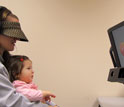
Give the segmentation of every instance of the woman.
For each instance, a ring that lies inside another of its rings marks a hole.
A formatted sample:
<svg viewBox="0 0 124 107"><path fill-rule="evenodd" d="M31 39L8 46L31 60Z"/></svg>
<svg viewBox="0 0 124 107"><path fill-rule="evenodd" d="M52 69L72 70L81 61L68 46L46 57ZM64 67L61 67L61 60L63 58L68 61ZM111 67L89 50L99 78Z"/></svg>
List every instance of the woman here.
<svg viewBox="0 0 124 107"><path fill-rule="evenodd" d="M40 103L41 102L32 103L27 98L20 94L16 92L11 83L9 80L9 75L7 70L4 65L6 62L8 58L9 52L7 51L13 51L16 41L20 40L21 41L28 41L28 40L24 34L20 27L19 20L12 12L5 7L1 6L0 7L0 107L48 107L48 105Z"/></svg>

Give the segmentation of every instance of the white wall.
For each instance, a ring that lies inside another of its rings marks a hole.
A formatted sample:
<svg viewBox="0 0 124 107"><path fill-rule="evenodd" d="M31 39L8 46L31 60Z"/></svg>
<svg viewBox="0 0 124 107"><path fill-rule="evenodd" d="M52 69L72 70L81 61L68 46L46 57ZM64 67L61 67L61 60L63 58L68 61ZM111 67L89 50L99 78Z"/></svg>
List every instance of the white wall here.
<svg viewBox="0 0 124 107"><path fill-rule="evenodd" d="M45 90L49 90L55 93L57 97L54 101L62 107L97 107L97 96L124 96L123 84L107 82L107 78L109 73L109 69L113 67L111 59L109 54L110 42L107 33L107 29L116 24L124 20L124 0L0 0L1 5L5 5L15 13L20 19L21 24L22 28L30 41L29 43L18 42L14 54L23 54L28 56L32 59L35 72L35 76L34 81L39 87L39 89Z"/></svg>

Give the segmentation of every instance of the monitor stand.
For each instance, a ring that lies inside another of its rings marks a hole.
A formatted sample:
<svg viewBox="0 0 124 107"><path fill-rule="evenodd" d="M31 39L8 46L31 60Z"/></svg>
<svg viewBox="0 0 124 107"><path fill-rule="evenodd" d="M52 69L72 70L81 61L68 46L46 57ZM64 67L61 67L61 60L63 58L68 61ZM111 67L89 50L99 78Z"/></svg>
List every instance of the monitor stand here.
<svg viewBox="0 0 124 107"><path fill-rule="evenodd" d="M108 79L108 81L113 82L115 82L124 83L124 67L117 67L116 65L116 61L114 55L113 49L111 47L110 49L110 53L114 67L115 68L110 69Z"/></svg>

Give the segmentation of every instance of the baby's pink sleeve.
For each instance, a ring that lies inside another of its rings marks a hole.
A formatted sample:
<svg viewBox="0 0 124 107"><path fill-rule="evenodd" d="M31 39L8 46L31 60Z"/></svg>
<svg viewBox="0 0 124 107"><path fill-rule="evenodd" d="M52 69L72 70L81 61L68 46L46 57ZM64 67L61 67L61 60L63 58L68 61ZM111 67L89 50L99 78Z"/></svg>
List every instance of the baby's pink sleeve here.
<svg viewBox="0 0 124 107"><path fill-rule="evenodd" d="M18 87L15 87L17 92L22 94L27 97L30 101L41 101L43 98L42 91L40 90L35 89L31 89L28 85L21 85L23 86L19 85Z"/></svg>
<svg viewBox="0 0 124 107"><path fill-rule="evenodd" d="M17 88L17 92L21 93L25 96L31 101L41 101L43 97L42 94L41 90L27 89L28 88L24 89Z"/></svg>

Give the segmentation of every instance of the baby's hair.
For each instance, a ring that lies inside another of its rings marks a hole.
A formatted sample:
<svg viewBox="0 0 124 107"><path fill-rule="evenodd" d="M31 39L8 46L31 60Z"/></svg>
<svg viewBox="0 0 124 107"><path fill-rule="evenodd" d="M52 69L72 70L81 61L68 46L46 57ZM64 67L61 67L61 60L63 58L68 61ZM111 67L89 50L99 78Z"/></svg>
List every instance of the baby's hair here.
<svg viewBox="0 0 124 107"><path fill-rule="evenodd" d="M10 57L6 63L6 67L9 73L10 77L10 81L13 82L14 80L18 80L18 75L20 74L23 67L23 62L26 60L30 60L27 56L19 55L12 55L14 56L10 56Z"/></svg>

